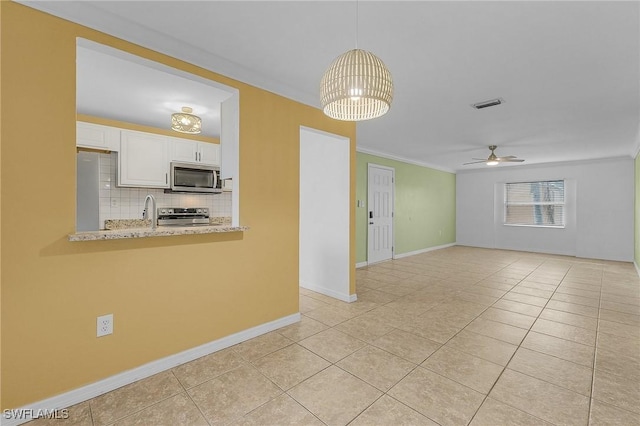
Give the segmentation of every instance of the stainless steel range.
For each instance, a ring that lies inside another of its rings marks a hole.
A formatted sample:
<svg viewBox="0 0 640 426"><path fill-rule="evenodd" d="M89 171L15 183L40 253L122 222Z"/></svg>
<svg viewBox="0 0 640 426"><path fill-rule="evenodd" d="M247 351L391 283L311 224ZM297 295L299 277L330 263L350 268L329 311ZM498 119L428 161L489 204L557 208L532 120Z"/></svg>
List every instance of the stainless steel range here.
<svg viewBox="0 0 640 426"><path fill-rule="evenodd" d="M188 208L166 207L160 207L162 208L157 208L158 226L200 226L209 225L209 208Z"/></svg>

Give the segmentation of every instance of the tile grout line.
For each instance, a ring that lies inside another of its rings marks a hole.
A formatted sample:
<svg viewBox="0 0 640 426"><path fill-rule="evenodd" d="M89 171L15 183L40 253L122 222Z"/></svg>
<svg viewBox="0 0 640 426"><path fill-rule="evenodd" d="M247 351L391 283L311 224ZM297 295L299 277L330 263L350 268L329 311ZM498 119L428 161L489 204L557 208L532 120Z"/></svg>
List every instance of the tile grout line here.
<svg viewBox="0 0 640 426"><path fill-rule="evenodd" d="M557 290L559 288L560 284L556 285L558 286L555 286L555 290L553 291L551 296L549 298L545 304L545 306L543 306L540 312L544 311L545 310L547 305L553 295ZM569 270L575 265L571 265L565 273L560 281L561 284L562 281L567 275ZM476 319L489 308L492 306L493 306L493 304L479 314L472 320L470 322L474 321ZM469 286L461 288L452 295L454 296L458 294L466 288ZM407 373L407 375L411 373L412 371L416 371L414 370L422 365L418 364L411 370L411 372ZM511 289L515 287L525 279L523 277L518 283L511 287ZM535 318L534 323L540 316L540 314L538 314L538 316L531 318ZM525 339L526 337L526 336L530 330L530 327L527 331L526 335L525 333ZM571 391L570 389L567 389L561 386L558 387ZM398 297L398 299L405 297L407 295L402 296ZM401 402L403 401L399 401L397 402L401 403L406 406L407 405ZM366 341L367 345L371 345L371 343L367 342ZM546 382L551 384L552 385L557 386L559 385L555 385L549 382ZM573 326L572 324L564 324L566 325ZM539 265L539 266L535 268L537 269L543 264ZM453 380L448 378L445 376L441 376L451 380ZM393 398L393 397L389 395L385 392L389 397ZM508 265L504 267L501 269L505 269ZM530 272L529 274L525 275L525 277L531 274ZM583 316L584 315L576 314L575 315ZM445 346L442 343L440 347ZM581 327L576 326L574 327L582 328L584 327ZM505 368L506 370L506 365L503 369L503 372ZM434 308L436 305L435 306L429 309L429 310ZM468 386L461 384L463 386L468 387ZM565 323L558 322L558 323L563 324ZM521 342L521 344L524 339L524 337ZM580 364L575 364L578 365L583 366ZM502 299L503 298L499 298L498 300ZM518 345L518 349L520 346L521 345ZM433 372L436 374L439 374L435 372ZM490 336L485 336L488 337L492 337ZM520 302L518 303L522 303L524 302ZM572 313L568 312L571 314L574 314ZM574 342L572 343L576 343L578 342ZM407 376L405 374L405 376L403 378ZM477 284L477 281L476 283L473 284ZM428 312L428 309L427 311L424 312ZM393 284L388 284L391 285ZM415 290L418 291L420 290ZM511 324L506 324L509 325ZM551 336L554 337L556 336ZM565 340L567 339L562 339ZM566 340L569 341L571 340ZM589 345L584 345L587 346ZM428 356L427 359L429 358ZM572 361L567 361L570 362ZM402 380L401 378L400 381ZM540 380L542 379L537 379ZM486 276L485 278L487 278ZM509 291L511 291L510 289ZM391 303L390 301L389 303ZM534 304L533 306L535 306ZM556 322L555 320L554 322ZM457 332L456 334L458 334ZM499 338L498 340L500 340ZM373 346L375 346L374 344ZM429 371L431 371L430 369ZM574 393L576 393L575 391ZM409 408L411 408L410 406ZM536 417L535 415L534 417ZM546 260L545 261L546 263ZM466 328L466 325L465 326ZM514 353L515 355L515 352ZM508 366L508 363L507 364ZM593 372L593 369L592 370ZM497 380L496 381L497 383ZM374 402L375 404L375 401Z"/></svg>
<svg viewBox="0 0 640 426"><path fill-rule="evenodd" d="M385 391L380 389L363 379L344 369L337 365L337 363L344 359L361 350L369 346L379 349L392 355L393 356L398 356L394 354L376 346L371 343L367 341L362 341L366 344L363 347L331 364L334 366L357 379L362 381L377 390L383 393L368 405L353 418L348 422L350 423L352 422L365 411L381 398L386 395L412 410L417 412L417 411L403 403L402 401L397 400L387 393L392 389L392 388L414 371L418 368L421 367L421 363L415 364L413 368L409 371L392 386L392 387ZM384 306L388 304L403 298L411 294L419 292L421 290L415 290L407 294L400 296L390 293L386 293L397 297L394 300L383 304L380 306ZM442 301L447 299L451 297L451 294L440 301L435 305L431 307L422 313L425 313L439 305ZM382 337L396 330L405 331L396 327L392 327L394 328L380 337ZM347 321L347 320L344 321L329 328L335 329L339 325ZM352 319L371 311L370 310L349 319ZM454 296L463 290L461 289L454 292L453 295ZM433 421L430 417L418 412L418 413ZM399 280L407 279L407 277L403 278L395 277ZM434 342L440 344L440 348L439 349L445 345L438 342ZM422 362L426 361L431 355L426 358ZM392 283L384 283L390 285L395 285ZM311 377L321 372L318 372L309 377ZM407 332L410 334L415 335L414 333ZM349 336L355 338L347 333L345 333ZM437 280L437 282L444 281L442 280ZM320 355L314 353L315 355L320 356ZM463 386L468 387L468 386L460 384ZM383 292L385 290L378 290ZM439 373L433 372L437 375ZM415 274L418 275L424 275L422 274ZM341 330L335 330L339 332ZM405 359L401 357L397 358ZM377 307L372 309L377 309ZM409 362L413 364L410 360Z"/></svg>
<svg viewBox="0 0 640 426"><path fill-rule="evenodd" d="M542 313L546 308L549 302L555 293L556 293L562 282L567 276L572 267L576 266L575 265L571 265L567 270L560 280L558 284L553 287L555 287L553 291L547 300L547 301L540 311L540 313L535 317L531 317L534 318L534 324L539 318ZM540 380L550 384L554 386L557 386L568 391L570 391L576 393L579 395L587 396L582 394L581 394L570 389L555 384L532 376L526 375L528 376L538 380ZM526 278L534 272L535 272L535 268L534 271L533 271L526 275L522 278L515 284L511 286L510 290L506 291L505 294L512 290L514 288L521 284ZM473 322L474 320L478 318L488 309L492 307L497 301L502 299L502 297L500 297L500 298L486 309L479 314L472 320L463 327L463 329L467 327L469 323ZM572 324L566 324L559 321L548 320L548 321L555 322L565 325L579 328L589 330L588 328L584 327L576 326ZM529 329L524 329L527 331L517 348L516 351L520 348L522 343L531 330L531 326ZM454 294L454 296L469 287L469 284L465 287L461 288L457 291ZM584 367L584 365L573 362L572 361L564 360L565 361L570 362L578 366ZM515 351L514 353L507 364L503 368L503 372L507 367L509 363L515 354ZM515 262L512 262L512 263L504 267L498 271L503 270ZM580 316L584 316L585 315L576 314L569 312L566 313ZM434 372L434 373L451 380L450 378L441 375L436 372ZM457 335L460 332L458 332L448 340L447 341L447 342ZM577 343L579 342L574 342L570 340L564 339L561 340L566 340L573 343ZM495 385L502 374L502 372L494 384L495 387ZM536 269L540 268L544 262L543 263L539 265ZM487 279L491 276L492 275L490 275L482 279ZM469 387L461 383L459 383L460 385L467 387ZM476 284L481 281L483 280L481 279L475 283L473 284ZM446 341L445 344L442 344L441 347L446 345ZM520 303L526 304L525 302L517 302ZM548 356L552 356L547 354L541 353ZM421 366L419 363L416 368ZM512 324L503 323L507 325L511 325ZM485 399L485 401L488 396L488 393ZM510 312L512 311L505 310L505 311ZM585 318L591 318L586 316L585 316ZM552 337L557 337L555 336L554 336L548 335ZM484 336L486 337L490 337L491 339L491 336ZM590 346L588 345L583 345L588 347ZM459 382L457 382L458 381L452 380L457 383ZM600 287L600 288L602 292L602 287ZM591 367L591 369L593 373L593 368L592 369ZM476 355L468 354L474 356ZM416 370L414 368L412 371ZM564 302L567 303L571 303L569 302ZM592 363L592 367L593 367L593 362ZM531 306L535 306L537 305L533 305ZM561 359L563 358L559 358L557 359ZM522 410L517 409L520 411ZM560 293L563 294L565 293ZM571 293L566 293L569 294ZM506 300L508 299L503 299ZM587 306L589 305L584 305ZM559 311L562 312L564 311ZM518 328L520 327L515 327ZM479 333L474 333L477 334ZM499 340L501 339L496 339ZM553 357L556 358L558 357ZM483 402L484 404L484 399ZM475 418L475 413L474 416Z"/></svg>
<svg viewBox="0 0 640 426"><path fill-rule="evenodd" d="M388 391L396 385L396 384L386 391L379 389L374 385L337 365L341 361L356 353L357 352L362 350L369 346L383 351L413 364L413 362L409 361L382 348L379 348L370 342L360 339L336 329L334 328L343 323L339 323L329 328L341 333L345 334L350 337L361 341L365 344L364 346L334 362L330 361L318 354L306 348L305 349L309 350L315 355L320 357L331 363L331 365L307 378L300 382L301 383L316 375L330 367L334 366L342 371L383 393L364 408L353 418L346 424L350 424L369 408L385 395L394 398L390 395L388 395ZM419 364L414 364L414 367L395 383L397 384L417 368L419 367ZM377 338L383 337L395 331L404 331L396 327L392 327L392 330ZM416 412L418 412L400 401L397 402L401 403ZM357 316L363 315L372 310L363 313ZM394 300L397 300L405 296L401 296ZM301 405L308 410L306 407L296 400ZM299 383L292 387L292 388L298 385ZM419 414L424 416L424 414L420 413ZM387 305L384 304L380 306ZM372 309L377 309L377 307ZM290 394L289 396L293 398ZM431 420L429 417L425 416Z"/></svg>
<svg viewBox="0 0 640 426"><path fill-rule="evenodd" d="M542 313L562 282L567 275L569 271L573 266L570 266L565 273L545 305L542 308L540 312L536 317L535 321L527 331L515 350L507 362L489 390L485 396L482 402L468 423L471 423L487 399L506 370L515 355L521 347L522 344L539 318ZM505 402L501 401L500 402L520 411L524 412L537 418L539 417L530 413L524 411L516 407L513 407ZM539 269L546 261L536 267L532 273ZM540 420L547 421L542 419ZM528 276L532 274L528 274Z"/></svg>
<svg viewBox="0 0 640 426"><path fill-rule="evenodd" d="M421 366L421 364L425 362L434 354L443 347L450 341L454 338L462 331L472 322L493 306L497 301L502 300L502 296L490 305L486 307L483 311L476 315L476 317L471 320L461 329L452 336L435 351L430 355L420 364L416 368ZM484 397L483 400L474 413L474 414L469 421L469 423L471 422L477 413L484 403L493 387L506 368L507 364L502 367L502 371L492 386ZM479 392L472 388L459 382L429 369L422 367L438 375L454 382L460 385L468 388L481 394L483 392ZM484 278L485 279L507 268L518 260L516 260L504 266L497 271ZM526 275L510 288L514 288L516 286L532 273L533 271ZM453 295L454 297L465 289L464 288L468 287L466 286L456 291ZM477 357L477 356L463 351L459 351L471 356ZM469 285L472 286L483 280L478 280L476 283ZM483 336L486 337L492 338L489 336ZM473 334L478 334L477 332ZM478 357L480 359L484 359L479 357ZM507 291L505 294L509 292ZM489 362L491 361L485 360ZM424 311L427 312L429 311ZM526 333L525 336L526 338ZM524 336L523 339L524 341ZM495 339L498 340L500 339ZM515 350L514 353L515 355ZM495 364L498 365L500 364Z"/></svg>
<svg viewBox="0 0 640 426"><path fill-rule="evenodd" d="M600 296L598 306L598 314L596 330L596 336L594 345L594 354L591 383L590 394L588 405L588 410L587 425L591 424L591 418L592 402L594 397L595 383L596 365L596 361L598 353L598 342L600 335L599 328L600 330L600 311L602 303L602 296L604 284L604 268L601 272L600 283Z"/></svg>
<svg viewBox="0 0 640 426"><path fill-rule="evenodd" d="M161 372L147 378L138 380L130 384L121 387L112 391L104 393L86 402L90 402L92 400L98 398L102 396L139 382L166 372L170 372L172 377L174 377L182 389L182 392L175 393L166 397L160 399L141 408L126 414L126 415L117 418L110 422L104 424L104 426L111 426L120 421L126 418L130 417L170 399L184 392L184 393L188 394L184 387L174 374L173 372L173 368ZM91 414L92 422L95 426L95 422L93 418L93 413L91 409Z"/></svg>
<svg viewBox="0 0 640 426"><path fill-rule="evenodd" d="M282 395L286 395L293 400L321 422L321 423L326 424L320 419L304 405L299 401L297 400L287 392L292 389L309 378L313 377L332 366L331 364L323 368L312 375L297 383L286 390L281 387L270 378L263 373L250 361L246 360L248 366L252 368L259 374L274 385L277 388L282 391L280 394L270 399L257 407L246 413L231 420L238 420L243 418L253 412L264 406ZM288 345L283 348L277 349L279 350L283 349L292 345ZM295 341L294 344L298 344ZM260 357L256 359L264 358ZM275 351L270 353L277 352ZM268 356L268 354L264 356Z"/></svg>
<svg viewBox="0 0 640 426"><path fill-rule="evenodd" d="M308 317L328 327L327 329L318 332L304 338L311 337L322 332L332 329L336 331L344 334L355 339L363 342L365 346L341 358L335 362L333 362L325 358L311 350L303 346L297 341L293 341L293 343L310 352L324 360L330 363L329 365L322 369L316 372L310 376L297 383L286 390L283 389L283 394L285 394L292 399L301 406L308 412L316 418L322 423L326 424L306 407L306 406L289 394L289 391L305 381L319 374L329 368L334 366L342 371L363 382L382 393L379 397L375 399L372 403L368 405L353 418L348 422L350 423L354 420L384 395L388 393L379 389L375 386L368 382L356 376L352 373L341 368L337 363L368 346L377 347L366 341L357 338L349 334L336 329L336 327L348 321L359 317L379 307L386 305L385 303L363 312L356 315L350 318L336 324L332 326L315 319L311 317ZM252 366L264 377L271 382L276 386L281 389L279 386L268 377L261 372L252 364ZM274 399L274 397L259 407L257 407L250 412L252 412L256 410ZM383 335L388 334L397 329L394 326L393 329ZM326 304L328 306L338 306L334 305ZM403 297L405 296L399 296L398 299ZM317 298L313 300L318 300ZM263 356L270 355L267 354ZM245 416L249 414L248 412ZM379 348L377 349L384 350ZM272 353L278 350L271 352ZM280 348L279 350L284 348ZM405 375L403 378L407 376ZM386 302L391 303L392 302Z"/></svg>
<svg viewBox="0 0 640 426"><path fill-rule="evenodd" d="M90 401L92 400L88 400L87 403L89 407L90 417L92 426L95 426L94 415L93 417L93 412Z"/></svg>
<svg viewBox="0 0 640 426"><path fill-rule="evenodd" d="M537 320L537 319L544 308L543 308L525 334L520 343L505 365L503 366L502 370L498 376L493 383L491 387L487 392L482 401L471 417L467 424L470 424L476 416L479 411L484 404L493 389L511 361L511 360L520 347L521 343L522 343ZM540 263L534 270L527 274L519 281L508 291L504 293L506 294L518 285L534 272L545 262ZM486 309L480 315L493 306L500 300L502 300L503 295ZM515 261L510 264L499 270L503 270L512 265ZM512 408L522 411L515 407ZM517 303L523 303L522 301ZM511 406L505 403L506 405ZM533 416L537 418L539 417Z"/></svg>
<svg viewBox="0 0 640 426"><path fill-rule="evenodd" d="M188 399L192 402L207 424L207 425L211 426L211 424L199 405L195 402L185 386L178 378L175 374L174 369L170 369L171 372L178 382L183 389ZM210 380L208 380L189 388L191 389L204 383ZM233 370L228 370L221 374L226 374L227 372ZM214 380L218 376L209 379Z"/></svg>

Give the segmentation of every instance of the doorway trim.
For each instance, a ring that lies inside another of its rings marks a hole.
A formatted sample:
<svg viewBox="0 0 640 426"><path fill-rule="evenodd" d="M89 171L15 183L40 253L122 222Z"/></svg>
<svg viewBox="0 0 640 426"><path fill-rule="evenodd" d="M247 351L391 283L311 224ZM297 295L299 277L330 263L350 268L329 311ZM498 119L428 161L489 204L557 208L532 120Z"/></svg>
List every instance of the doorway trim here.
<svg viewBox="0 0 640 426"><path fill-rule="evenodd" d="M367 163L367 208L366 212L367 230L367 265L368 265L394 259L395 257L395 198L395 168L374 163ZM389 258L387 258L373 262L371 260L370 229L370 214L373 200L371 198L372 183L369 178L372 170L375 168L390 171L392 180L390 201L391 217L392 217L390 227L391 225L391 254Z"/></svg>
<svg viewBox="0 0 640 426"><path fill-rule="evenodd" d="M354 302L357 298L355 294L350 294L350 288L352 272L350 265L351 247L351 213L350 188L351 168L350 139L343 136L322 131L300 125L299 249L299 286L347 302Z"/></svg>

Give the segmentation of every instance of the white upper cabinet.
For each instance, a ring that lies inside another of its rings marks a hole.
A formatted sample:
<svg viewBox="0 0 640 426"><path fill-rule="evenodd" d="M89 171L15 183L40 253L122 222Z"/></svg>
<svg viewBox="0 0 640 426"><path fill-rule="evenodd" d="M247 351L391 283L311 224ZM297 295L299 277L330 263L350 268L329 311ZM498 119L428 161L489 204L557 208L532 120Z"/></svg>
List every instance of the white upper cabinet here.
<svg viewBox="0 0 640 426"><path fill-rule="evenodd" d="M211 143L175 138L170 138L170 161L176 161L211 165L220 166L220 145Z"/></svg>
<svg viewBox="0 0 640 426"><path fill-rule="evenodd" d="M198 162L198 142L190 140L174 138L170 138L170 161L174 161L195 163Z"/></svg>
<svg viewBox="0 0 640 426"><path fill-rule="evenodd" d="M76 144L78 147L82 147L94 149L114 151L119 151L120 145L120 129L115 128L113 127L78 121L76 124Z"/></svg>
<svg viewBox="0 0 640 426"><path fill-rule="evenodd" d="M77 146L94 149L114 151L118 152L118 187L170 188L169 180L170 162L174 161L207 165L220 166L220 144L204 142L124 129L84 122L77 122Z"/></svg>
<svg viewBox="0 0 640 426"><path fill-rule="evenodd" d="M164 136L127 130L121 130L121 136L120 151L118 157L118 186L169 188L169 138Z"/></svg>
<svg viewBox="0 0 640 426"><path fill-rule="evenodd" d="M202 142L199 143L200 155L200 162L204 164L220 166L220 145L211 143Z"/></svg>

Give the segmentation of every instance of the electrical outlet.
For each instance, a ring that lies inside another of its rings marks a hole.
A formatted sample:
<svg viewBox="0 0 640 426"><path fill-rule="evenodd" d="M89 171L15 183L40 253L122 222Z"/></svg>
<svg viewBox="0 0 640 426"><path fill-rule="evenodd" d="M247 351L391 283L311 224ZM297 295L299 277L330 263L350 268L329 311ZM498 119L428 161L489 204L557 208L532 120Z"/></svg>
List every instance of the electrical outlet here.
<svg viewBox="0 0 640 426"><path fill-rule="evenodd" d="M101 316L97 317L97 337L100 337L114 333L113 332L113 314L108 314Z"/></svg>
<svg viewBox="0 0 640 426"><path fill-rule="evenodd" d="M118 199L116 198L111 198L111 206L113 207L117 207L119 206L118 201Z"/></svg>

